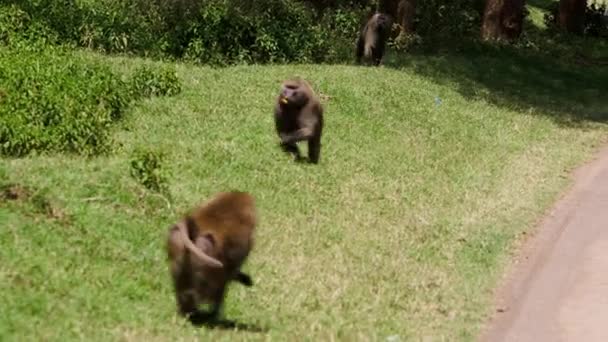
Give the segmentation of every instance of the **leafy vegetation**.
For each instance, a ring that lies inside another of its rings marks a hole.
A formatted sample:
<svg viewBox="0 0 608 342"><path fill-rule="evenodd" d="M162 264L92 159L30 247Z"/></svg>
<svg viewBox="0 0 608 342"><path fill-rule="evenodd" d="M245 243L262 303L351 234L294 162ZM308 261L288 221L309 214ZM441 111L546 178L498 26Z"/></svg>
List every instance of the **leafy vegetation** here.
<svg viewBox="0 0 608 342"><path fill-rule="evenodd" d="M571 63L572 49L598 55L608 50L607 44L584 37L555 36L541 30L546 1L538 0L531 4L525 36L518 44L507 46L459 45L467 50L436 53L388 54L384 68L367 68L345 65L234 65L220 68L72 50L69 45L154 56L167 55L205 63L330 61L351 58L353 39L365 4L359 0L353 10L340 7L343 1L313 1L315 8L287 0L207 1L193 9L195 2L180 1L182 8L161 7L166 1L31 0L0 6L0 213L0 340L174 340L200 338L207 340L288 340L294 336L312 340L383 340L392 335L404 340L472 340L486 316L493 288L512 247L568 183L567 171L590 156L596 146L606 141L607 100L603 94L608 74L600 65ZM194 328L175 316L175 305L163 247L167 227L182 213L211 194L228 189L246 190L255 195L261 219L254 250L245 268L254 276L254 288L232 287L228 295L225 316L240 323L237 330ZM320 165L296 164L278 148L272 120L272 103L281 80L295 75L304 76L321 93L327 115ZM426 1L419 9L430 15L418 26L422 32L435 30L432 12L457 13L444 25L457 25L436 34L452 37L472 31L477 17L466 5ZM69 151L88 154L88 158L60 153Z"/></svg>
<svg viewBox="0 0 608 342"><path fill-rule="evenodd" d="M57 37L52 30L39 21L33 20L30 15L15 5L0 4L0 45L34 49L38 48L42 45L51 44L55 44L58 42Z"/></svg>
<svg viewBox="0 0 608 342"><path fill-rule="evenodd" d="M421 1L417 7L417 15L415 20L416 28L416 34L432 41L428 45L440 43L446 44L452 42L452 44L461 42L463 37L472 37L478 35L484 3L483 1L475 0L434 0L430 1Z"/></svg>
<svg viewBox="0 0 608 342"><path fill-rule="evenodd" d="M156 70L145 65L135 70L135 71L130 82L130 90L134 97L169 96L177 94L181 91L181 86L174 69L171 67L160 70Z"/></svg>
<svg viewBox="0 0 608 342"><path fill-rule="evenodd" d="M69 52L45 48L34 51L29 51L22 49L0 48L0 85L2 106L0 106L0 153L5 155L22 156L34 151L65 151L89 154L99 153L108 150L108 130L112 122L119 119L128 100L124 83L108 67L101 64L90 65L73 56Z"/></svg>
<svg viewBox="0 0 608 342"><path fill-rule="evenodd" d="M0 154L8 156L23 156L33 152L70 152L91 155L107 152L110 146L109 135L112 124L122 118L126 106L133 100L154 95L174 95L182 89L173 69L154 70L145 66L135 71L133 78L126 81L103 62L91 63L64 47L47 44L54 36L41 26L33 25L28 15L13 6L5 7L0 12L0 120Z"/></svg>
<svg viewBox="0 0 608 342"><path fill-rule="evenodd" d="M240 62L327 62L343 60L352 54L352 42L360 23L362 13L360 8L347 10L342 8L327 10L319 14L301 2L290 0L265 0L243 1L236 0L182 1L178 3L167 1L133 1L111 0L93 1L63 0L43 0L23 1L11 0L12 6L24 12L32 21L54 33L62 43L69 43L106 52L126 52L144 55L182 57L202 63L222 64Z"/></svg>
<svg viewBox="0 0 608 342"><path fill-rule="evenodd" d="M126 82L103 63L90 63L71 52L58 48L43 47L33 50L22 48L0 48L0 146L0 154L11 156L23 156L33 151L70 152L91 155L106 152L111 145L109 140L110 126L122 117L125 109L129 102L142 96L161 95L174 95L180 91L179 81L171 68L158 71L143 67L136 71L132 80Z"/></svg>
<svg viewBox="0 0 608 342"><path fill-rule="evenodd" d="M136 150L133 154L130 164L131 164L131 175L147 189L157 192L166 192L167 189L166 184L166 177L163 172L162 161L165 157L158 152L146 150Z"/></svg>
<svg viewBox="0 0 608 342"><path fill-rule="evenodd" d="M177 96L150 99L132 106L114 136L120 148L111 154L88 159L42 156L3 160L5 182L46 191L47 199L70 218L68 224L28 211L28 204L8 200L0 204L0 262L0 299L6 309L0 321L0 330L7 339L131 339L170 340L199 338L217 340L284 340L297 335L312 339L383 339L394 334L404 339L472 340L485 316L495 281L514 241L525 232L568 182L565 176L572 167L587 158L608 132L600 117L585 118L582 104L605 110L606 98L599 97L606 71L577 67L566 78L556 62L545 66L542 73L530 78L530 72L549 60L519 60L515 54L472 54L463 58L412 56L407 61L390 61L385 69L344 66L236 66L222 69L176 65L184 89ZM251 191L257 198L261 220L255 248L246 266L256 282L252 289L233 285L228 295L225 315L242 324L240 330L195 329L175 316L175 305L163 249L166 227L188 208L215 192L227 189ZM320 165L314 166L295 163L276 146L271 105L280 80L291 75L304 75L323 96L328 116ZM136 168L152 176L158 169L171 197L147 188L130 174ZM88 55L89 60L107 62L131 74L147 62L131 58L111 58ZM133 152L141 149L163 158L143 157ZM526 62L529 68L512 69ZM134 168L133 160L145 162Z"/></svg>
<svg viewBox="0 0 608 342"><path fill-rule="evenodd" d="M591 2L586 9L585 13L583 34L587 36L600 37L608 38L608 20L607 11L608 3L600 2ZM557 22L559 7L559 2L553 2L550 4L549 11L543 16L544 22L546 27L553 31L558 31Z"/></svg>

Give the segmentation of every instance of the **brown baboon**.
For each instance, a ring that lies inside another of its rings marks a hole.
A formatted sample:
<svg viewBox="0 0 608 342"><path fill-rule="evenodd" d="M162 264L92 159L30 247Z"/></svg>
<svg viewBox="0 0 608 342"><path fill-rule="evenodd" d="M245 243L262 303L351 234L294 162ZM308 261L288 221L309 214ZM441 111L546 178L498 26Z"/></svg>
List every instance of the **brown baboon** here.
<svg viewBox="0 0 608 342"><path fill-rule="evenodd" d="M291 79L283 82L280 95L278 96L275 107L275 123L277 132L281 140L280 144L282 149L287 152L294 154L296 161L303 161L297 143L301 141L308 141L308 161L317 165L320 157L321 140L323 125L323 108L311 87L305 80L299 79Z"/></svg>
<svg viewBox="0 0 608 342"><path fill-rule="evenodd" d="M370 59L374 65L378 66L382 60L385 50L386 42L389 36L391 27L391 20L389 16L383 13L375 13L367 22L361 31L357 43L357 51L356 53L357 63L361 64L362 58Z"/></svg>
<svg viewBox="0 0 608 342"><path fill-rule="evenodd" d="M167 243L167 250L179 314L185 316L212 319L216 318L220 311L228 284L232 279L247 286L252 286L252 281L250 276L240 271L240 268L248 256L253 245L253 234L257 221L254 198L246 192L222 192L196 208L184 218L170 228ZM212 304L211 310L206 313L199 311L198 305L204 303Z"/></svg>

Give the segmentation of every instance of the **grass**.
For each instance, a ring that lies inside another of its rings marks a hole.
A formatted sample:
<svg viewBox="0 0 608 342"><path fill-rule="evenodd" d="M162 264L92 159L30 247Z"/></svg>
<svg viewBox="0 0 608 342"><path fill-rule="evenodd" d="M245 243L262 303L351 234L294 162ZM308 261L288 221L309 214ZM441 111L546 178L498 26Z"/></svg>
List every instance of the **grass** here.
<svg viewBox="0 0 608 342"><path fill-rule="evenodd" d="M175 64L184 90L174 97L152 98L133 106L113 133L116 151L104 157L86 158L52 154L0 160L0 301L3 311L0 323L0 340L138 340L165 341L202 339L221 340L383 340L396 334L403 340L473 340L489 312L492 290L515 244L568 184L568 171L588 158L607 135L608 101L600 95L608 77L606 69L565 64L545 57L506 49L429 57L413 55L406 60L389 59L385 68L366 68L342 65L238 66L221 69ZM214 193L229 189L248 190L256 196L261 218L256 246L245 268L254 277L254 288L230 287L224 315L243 324L243 330L195 329L175 315L175 306L163 248L167 226L192 205ZM295 164L278 148L272 120L272 103L281 80L296 75L305 76L326 99L326 125L320 165ZM143 149L165 157L160 161L166 189L162 193L151 192L131 176L131 160ZM150 60L86 54L93 60L107 60L120 72L130 73Z"/></svg>

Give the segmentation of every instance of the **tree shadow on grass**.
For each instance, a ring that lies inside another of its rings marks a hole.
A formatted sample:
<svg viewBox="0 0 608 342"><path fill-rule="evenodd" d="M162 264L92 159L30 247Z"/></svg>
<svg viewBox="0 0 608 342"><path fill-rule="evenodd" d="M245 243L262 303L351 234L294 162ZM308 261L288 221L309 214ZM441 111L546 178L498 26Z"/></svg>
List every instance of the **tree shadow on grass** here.
<svg viewBox="0 0 608 342"><path fill-rule="evenodd" d="M608 70L607 66L589 65L581 65L570 59L553 56L546 52L536 52L511 46L500 46L476 44L459 52L450 52L439 55L428 55L414 54L398 56L387 56L385 67L411 70L440 84L456 85L457 91L467 99L482 99L496 105L549 116L560 124L578 127L589 122L607 123L608 119Z"/></svg>

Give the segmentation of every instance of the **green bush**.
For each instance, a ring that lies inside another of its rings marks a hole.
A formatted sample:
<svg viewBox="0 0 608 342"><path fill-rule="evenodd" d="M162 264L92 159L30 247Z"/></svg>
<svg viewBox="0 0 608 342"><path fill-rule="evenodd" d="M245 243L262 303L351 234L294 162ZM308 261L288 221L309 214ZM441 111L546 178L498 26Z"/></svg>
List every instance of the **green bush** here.
<svg viewBox="0 0 608 342"><path fill-rule="evenodd" d="M27 20L55 35L60 43L67 43L108 52L128 52L142 55L182 57L202 63L220 64L242 62L331 62L352 58L354 41L361 18L365 16L362 5L354 5L344 1L329 4L333 6L319 11L307 2L292 0L219 0L197 1L135 0L131 1L117 0L6 0L15 8L26 14ZM343 7L336 7L344 3Z"/></svg>
<svg viewBox="0 0 608 342"><path fill-rule="evenodd" d="M51 30L39 22L32 20L29 14L18 7L14 5L0 5L0 45L11 46L15 46L19 45L23 48L35 49L42 45L53 44L57 44L57 35Z"/></svg>
<svg viewBox="0 0 608 342"><path fill-rule="evenodd" d="M112 121L119 119L128 100L125 84L104 65L86 63L82 60L61 49L42 48L35 51L19 48L0 48L0 154L15 156L22 156L34 151L65 151L88 154L100 153L108 147L108 129Z"/></svg>
<svg viewBox="0 0 608 342"><path fill-rule="evenodd" d="M144 54L157 53L162 50L164 42L164 23L154 2L139 0L126 1L121 0L6 0L27 13L33 22L48 29L58 36L61 43L68 43L108 52L136 52ZM168 4L172 1L161 1Z"/></svg>
<svg viewBox="0 0 608 342"><path fill-rule="evenodd" d="M133 152L130 163L131 176L146 188L156 192L167 192L167 185L165 172L162 166L164 155L158 152L142 149L138 149Z"/></svg>
<svg viewBox="0 0 608 342"><path fill-rule="evenodd" d="M197 15L191 17L189 25L180 28L179 39L173 40L175 54L200 63L219 64L241 62L333 62L351 58L360 20L363 15L362 10L351 10L337 9L324 11L320 17L311 9L300 2L287 0L258 0L246 2L237 0L212 0L206 2L200 7Z"/></svg>
<svg viewBox="0 0 608 342"><path fill-rule="evenodd" d="M160 96L167 95L169 96L178 94L181 90L181 83L177 77L176 72L173 68L166 68L157 71L145 65L136 69L136 70L130 81L130 87L131 93L134 98L141 97Z"/></svg>
<svg viewBox="0 0 608 342"><path fill-rule="evenodd" d="M464 37L478 37L485 0L430 0L428 1L418 2L416 10L415 28L418 35L424 37L425 43L432 45L440 45L436 42L449 43L454 43L461 40Z"/></svg>
<svg viewBox="0 0 608 342"><path fill-rule="evenodd" d="M147 67L137 70L131 80L125 81L104 64L94 63L77 56L62 48L39 45L35 50L25 43L7 47L0 47L0 155L23 156L33 151L68 152L90 155L103 153L110 147L109 128L113 123L121 118L127 105L133 100L143 96L174 95L182 89L174 70L170 69L155 70Z"/></svg>
<svg viewBox="0 0 608 342"><path fill-rule="evenodd" d="M608 15L607 4L593 2L586 7L585 12L582 35L594 37L608 37ZM553 34L560 30L558 25L559 11L559 1L551 2L548 12L544 14L544 23Z"/></svg>
<svg viewBox="0 0 608 342"><path fill-rule="evenodd" d="M68 152L92 155L104 152L109 148L109 127L121 118L127 105L130 101L143 96L174 95L182 89L174 70L144 68L136 71L132 79L125 82L106 65L89 61L75 55L67 49L55 44L72 35L77 36L71 29L82 28L73 11L83 11L76 4L68 0L46 2L42 0L22 2L28 6L0 5L0 155L19 157L35 151ZM39 12L29 13L23 8L31 10L45 3L51 7ZM59 9L69 4L74 5L63 12ZM58 18L40 18L51 14L57 14ZM65 19L63 26L57 26L56 22Z"/></svg>

